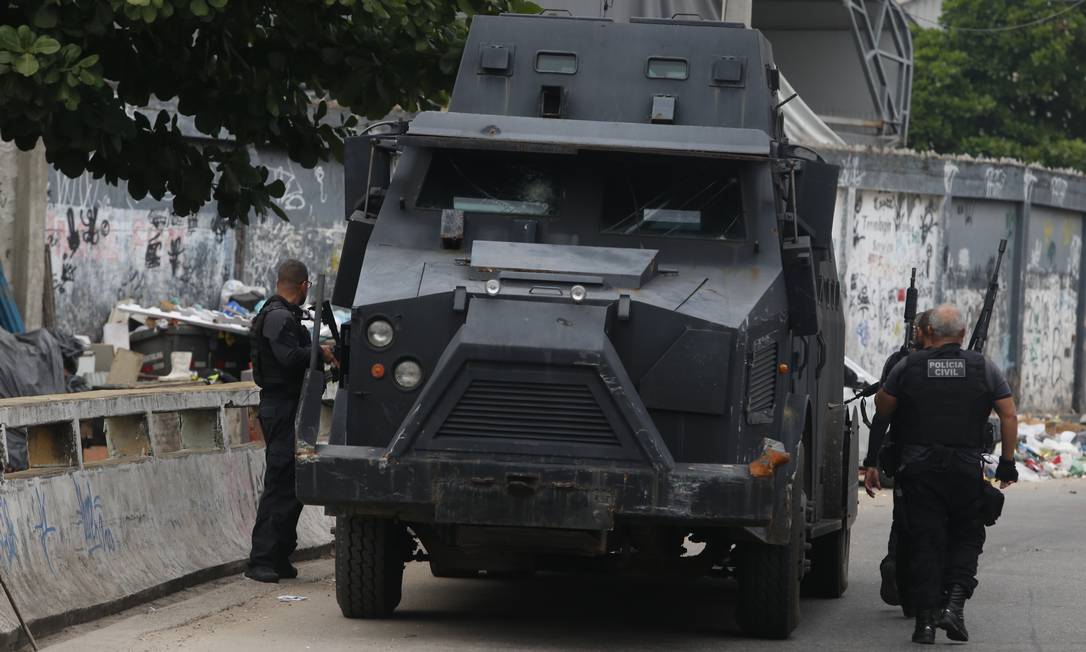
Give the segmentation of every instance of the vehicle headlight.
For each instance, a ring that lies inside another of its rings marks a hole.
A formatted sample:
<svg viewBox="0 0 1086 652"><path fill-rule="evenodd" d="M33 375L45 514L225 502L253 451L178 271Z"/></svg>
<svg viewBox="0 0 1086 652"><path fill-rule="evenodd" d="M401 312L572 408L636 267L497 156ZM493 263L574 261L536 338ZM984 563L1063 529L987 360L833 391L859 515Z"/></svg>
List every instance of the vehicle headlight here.
<svg viewBox="0 0 1086 652"><path fill-rule="evenodd" d="M391 324L387 321L383 319L374 319L368 326L366 331L367 339L370 345L376 348L384 348L390 345L394 338L394 330Z"/></svg>
<svg viewBox="0 0 1086 652"><path fill-rule="evenodd" d="M422 368L419 363L413 360L408 359L397 363L394 369L394 379L397 385L405 389L414 389L421 383L423 376Z"/></svg>

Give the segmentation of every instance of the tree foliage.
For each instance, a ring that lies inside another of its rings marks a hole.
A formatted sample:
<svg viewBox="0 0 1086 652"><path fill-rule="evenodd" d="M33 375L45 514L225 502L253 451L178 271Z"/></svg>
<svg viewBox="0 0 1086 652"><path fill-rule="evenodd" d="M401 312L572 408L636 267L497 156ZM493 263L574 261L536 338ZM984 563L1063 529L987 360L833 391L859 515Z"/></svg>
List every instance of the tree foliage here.
<svg viewBox="0 0 1086 652"><path fill-rule="evenodd" d="M925 28L914 30L914 79L909 142L912 147L943 152L1015 158L1057 167L1072 167L1086 171L1086 5L1073 7L1067 2L1048 0L946 0L943 7L942 30Z"/></svg>
<svg viewBox="0 0 1086 652"><path fill-rule="evenodd" d="M358 115L383 116L396 104L411 110L440 106L445 101L466 35L466 19L477 13L535 10L525 0L14 0L0 6L0 136L26 150L43 140L48 161L70 177L88 172L113 184L124 179L133 198L172 196L174 212L191 215L213 197L223 217L246 220L251 210L262 215L271 210L285 217L273 200L284 193L283 182L269 180L269 171L249 160L252 146L279 148L307 168L341 153L343 140L355 125L352 119L332 122L326 115L332 101ZM193 117L196 128L210 139L196 143L182 135L175 117L163 111L150 118L132 108L148 106L153 96L164 101L176 100L179 114Z"/></svg>

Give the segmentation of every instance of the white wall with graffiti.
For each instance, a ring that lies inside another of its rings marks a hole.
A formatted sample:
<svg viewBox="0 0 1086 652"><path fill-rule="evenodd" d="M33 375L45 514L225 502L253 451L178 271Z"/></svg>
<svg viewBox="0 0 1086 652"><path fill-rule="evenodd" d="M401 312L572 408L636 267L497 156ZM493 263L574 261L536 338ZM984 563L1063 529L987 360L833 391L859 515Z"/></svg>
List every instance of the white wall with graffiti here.
<svg viewBox="0 0 1086 652"><path fill-rule="evenodd" d="M1026 408L1033 406L1064 413L1071 412L1075 372L1073 352L1076 330L1082 239L1082 215L1039 207L1032 210L1026 251L1021 390Z"/></svg>
<svg viewBox="0 0 1086 652"><path fill-rule="evenodd" d="M344 229L342 209L342 168L338 165L303 169L276 152L255 157L270 167L273 178L284 180L288 190L279 202L289 216L289 223L272 216L262 221L257 218L242 232L236 231L209 206L194 216L179 217L171 213L169 201L131 200L123 186L115 187L87 176L71 179L51 169L46 224L59 328L97 337L113 306L119 299L131 299L144 305L155 305L164 300L190 305L217 306L223 282L233 277L272 288L277 264L288 257L300 258L316 271L324 270L337 253Z"/></svg>
<svg viewBox="0 0 1086 652"><path fill-rule="evenodd" d="M1080 274L1086 185L1084 178L1020 165L900 153L841 151L835 157L842 168L835 217L835 244L846 309L846 354L877 376L886 359L903 341L903 307L911 267L916 267L920 310L950 301L963 310L970 332L976 321L995 264L1000 238L1008 241L999 279L999 288L985 353L1007 372L1022 410L1066 414L1083 407L1082 387L1079 357Z"/></svg>

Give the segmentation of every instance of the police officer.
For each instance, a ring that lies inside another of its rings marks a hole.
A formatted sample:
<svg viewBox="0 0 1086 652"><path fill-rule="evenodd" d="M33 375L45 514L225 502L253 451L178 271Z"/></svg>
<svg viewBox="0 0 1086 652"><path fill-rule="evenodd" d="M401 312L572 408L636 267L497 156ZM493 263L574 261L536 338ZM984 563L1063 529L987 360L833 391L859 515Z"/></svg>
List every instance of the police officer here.
<svg viewBox="0 0 1086 652"><path fill-rule="evenodd" d="M898 498L899 491L894 491L894 496L891 528L887 544L887 554L880 564L881 583L880 596L885 603L895 606L900 605L906 617L913 617L914 613L905 590L907 566L907 542L902 542L901 529L901 502ZM890 420L877 413L870 424L868 453L862 463L865 468L865 485L869 496L874 497L876 488L881 489L879 454L883 447L885 437L891 425ZM913 336L913 350L922 350L928 347L927 336L931 310L925 310L917 315ZM909 354L897 350L887 358L879 382L884 382L894 366ZM886 445L893 446L892 440L887 440ZM892 475L896 469L888 469Z"/></svg>
<svg viewBox="0 0 1086 652"><path fill-rule="evenodd" d="M259 418L266 445L266 465L263 489L252 534L252 548L246 577L259 581L276 583L280 578L297 578L297 569L288 561L297 544L296 528L302 507L295 494L294 448L295 444L294 421L305 372L309 363L311 337L301 322L304 313L300 306L305 301L310 285L307 268L302 262L290 259L278 266L276 294L267 300L253 322L250 331L252 364L254 380L260 387ZM320 348L324 362L336 364L330 345Z"/></svg>
<svg viewBox="0 0 1086 652"><path fill-rule="evenodd" d="M951 640L968 641L963 607L977 585L976 572L985 537L982 513L984 433L988 415L994 406L1001 424L1002 452L996 475L1004 488L1018 479L1012 455L1017 445L1017 416L1010 388L1001 372L984 355L961 348L966 329L959 309L947 303L933 309L928 328L929 348L912 353L893 368L875 399L878 413L894 420L896 441L900 448L900 465L895 478L901 489L910 552L908 582L911 603L917 611L913 642L933 644L937 627L944 629Z"/></svg>

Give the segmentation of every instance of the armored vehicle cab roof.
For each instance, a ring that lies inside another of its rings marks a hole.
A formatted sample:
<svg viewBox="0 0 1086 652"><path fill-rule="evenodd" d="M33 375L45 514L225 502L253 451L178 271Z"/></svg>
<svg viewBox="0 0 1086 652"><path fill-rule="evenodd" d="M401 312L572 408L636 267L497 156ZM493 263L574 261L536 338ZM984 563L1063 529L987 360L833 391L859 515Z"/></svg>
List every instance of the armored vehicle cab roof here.
<svg viewBox="0 0 1086 652"><path fill-rule="evenodd" d="M759 130L775 138L778 132L774 93L778 79L769 43L759 32L732 23L634 18L630 23L615 23L609 19L507 15L498 17L479 16L474 20L449 107L449 112L629 123L655 123Z"/></svg>

